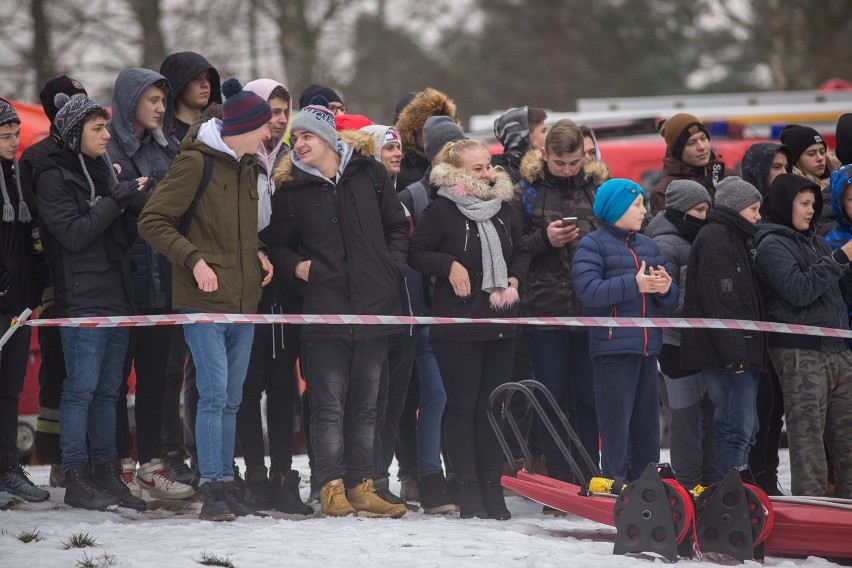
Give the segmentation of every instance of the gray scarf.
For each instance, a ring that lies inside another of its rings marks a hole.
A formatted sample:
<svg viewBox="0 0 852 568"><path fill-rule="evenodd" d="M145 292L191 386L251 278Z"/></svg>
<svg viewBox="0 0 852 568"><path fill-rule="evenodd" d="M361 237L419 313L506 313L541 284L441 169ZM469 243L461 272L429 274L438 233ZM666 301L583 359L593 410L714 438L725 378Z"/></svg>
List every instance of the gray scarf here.
<svg viewBox="0 0 852 568"><path fill-rule="evenodd" d="M445 188L438 189L438 195L443 196L454 202L461 213L467 218L476 222L481 242L483 278L481 289L488 293L505 288L508 283L508 272L506 262L503 256L502 246L498 233L491 220L500 210L503 202L499 199L492 199L485 201L471 195L460 196Z"/></svg>
<svg viewBox="0 0 852 568"><path fill-rule="evenodd" d="M25 201L23 195L20 180L20 171L17 159L14 162L15 178L19 203L18 208L18 220L22 223L29 223L31 220L31 215L28 206ZM15 213L8 194L5 182L5 177L0 171L0 193L2 193L3 207L2 218L3 222L13 222L15 219Z"/></svg>

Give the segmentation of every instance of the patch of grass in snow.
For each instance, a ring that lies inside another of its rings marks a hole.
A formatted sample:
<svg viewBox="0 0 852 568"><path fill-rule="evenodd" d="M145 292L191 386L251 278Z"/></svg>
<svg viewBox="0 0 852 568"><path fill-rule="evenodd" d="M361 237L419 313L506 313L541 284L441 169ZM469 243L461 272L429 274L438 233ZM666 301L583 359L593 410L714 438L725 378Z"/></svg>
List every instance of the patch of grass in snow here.
<svg viewBox="0 0 852 568"><path fill-rule="evenodd" d="M83 548L96 546L96 539L90 536L88 532L85 533L81 532L72 534L71 536L64 544L65 549L76 548Z"/></svg>
<svg viewBox="0 0 852 568"><path fill-rule="evenodd" d="M44 539L41 537L40 533L36 528L31 531L23 531L15 537L23 543L38 542Z"/></svg>
<svg viewBox="0 0 852 568"><path fill-rule="evenodd" d="M101 557L97 559L88 557L88 555L84 553L83 558L77 561L75 566L78 568L99 568L107 566L113 566L117 564L115 557L105 552Z"/></svg>
<svg viewBox="0 0 852 568"><path fill-rule="evenodd" d="M207 566L217 566L225 568L235 568L234 564L226 557L224 558L216 556L215 554L204 551L201 557L197 562L200 564Z"/></svg>

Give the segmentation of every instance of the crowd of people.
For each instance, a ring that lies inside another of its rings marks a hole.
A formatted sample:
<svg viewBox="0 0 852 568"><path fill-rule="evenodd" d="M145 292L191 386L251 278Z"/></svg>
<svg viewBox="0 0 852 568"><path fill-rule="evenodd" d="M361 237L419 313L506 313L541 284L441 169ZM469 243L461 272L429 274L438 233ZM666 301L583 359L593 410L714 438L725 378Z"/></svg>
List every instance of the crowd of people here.
<svg viewBox="0 0 852 568"><path fill-rule="evenodd" d="M0 249L0 328L26 307L47 318L182 313L365 314L472 317L537 316L676 316L767 320L849 330L852 294L852 114L839 119L835 156L814 128L788 124L776 142L757 143L746 151L740 173L716 159L705 124L682 112L661 122L663 179L648 195L635 181L611 177L592 130L565 119L548 126L545 110L514 107L495 120L494 131L504 153L492 156L483 142L464 136L451 98L431 87L403 95L392 126L349 112L333 88L311 84L294 103L287 86L271 78L221 81L216 68L198 53L182 52L167 56L159 71L132 67L117 74L110 110L92 100L80 82L63 74L46 82L39 96L51 124L50 136L26 149L18 161L20 120L8 100L0 99L0 155L3 208ZM606 478L631 481L660 459L660 400L671 408L671 460L679 482L695 492L748 464L761 488L776 495L782 419L787 425L794 495L852 497L852 356L849 343L835 338L733 330L491 325L258 325L206 323L182 326L37 328L41 360L36 459L51 466L50 487L63 487L66 505L98 510L119 506L145 511L148 499L188 499L202 493L201 520L225 521L271 509L290 514L338 516L401 517L409 510L502 520L511 518L500 483L504 459L488 418L490 393L508 380L534 377L551 391L582 444L566 457L542 425L528 433L550 477L577 483L570 461L587 452ZM18 398L23 386L32 330L17 329L0 353L0 507L50 499L50 491L31 482L16 449ZM299 496L300 473L292 469L294 417L301 405L311 470L308 503ZM135 448L126 403L131 368L136 377ZM388 470L397 458L401 494L390 491ZM246 462L242 473L233 462L237 443ZM297 367L307 386L297 397Z"/></svg>

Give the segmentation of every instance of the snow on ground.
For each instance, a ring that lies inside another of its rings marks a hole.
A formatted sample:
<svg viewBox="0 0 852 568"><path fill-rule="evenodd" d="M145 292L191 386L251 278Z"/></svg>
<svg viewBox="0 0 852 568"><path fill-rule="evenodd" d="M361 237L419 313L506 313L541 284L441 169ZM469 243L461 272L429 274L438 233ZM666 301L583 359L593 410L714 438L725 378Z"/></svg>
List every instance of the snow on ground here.
<svg viewBox="0 0 852 568"><path fill-rule="evenodd" d="M85 554L98 566L111 557L117 566L197 567L204 552L229 560L237 568L274 566L283 568L315 566L332 567L386 566L412 568L424 566L480 567L604 567L645 566L662 562L650 556L633 557L613 556L614 529L574 516L556 519L542 515L541 506L516 495L506 498L513 517L510 521L468 520L410 512L401 519L320 518L296 519L279 514L269 518L243 518L231 523L202 522L196 518L200 503L190 503L178 512L160 509L139 514L122 508L117 512L93 512L69 508L63 504L64 489L51 489L50 501L37 504L18 504L14 510L0 511L0 567L78 567ZM826 560L812 557L807 559L767 558L766 567L835 566ZM96 547L65 550L64 543L73 533L85 532L96 540ZM28 468L34 482L46 486L49 470L44 466ZM16 538L18 534L38 530L42 540L25 544ZM788 452L782 451L782 484L789 489ZM296 456L294 467L307 473L307 457ZM307 497L308 487L302 488L303 497Z"/></svg>

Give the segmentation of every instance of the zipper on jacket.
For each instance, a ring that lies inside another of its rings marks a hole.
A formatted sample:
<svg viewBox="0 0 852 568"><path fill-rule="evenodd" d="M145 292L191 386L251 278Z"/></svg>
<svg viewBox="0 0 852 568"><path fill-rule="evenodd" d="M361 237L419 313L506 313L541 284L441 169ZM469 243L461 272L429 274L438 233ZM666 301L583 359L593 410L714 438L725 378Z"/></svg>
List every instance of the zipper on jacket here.
<svg viewBox="0 0 852 568"><path fill-rule="evenodd" d="M623 240L626 247L630 252L633 257L638 272L641 266L637 256L628 243L629 235ZM648 336L647 327L643 327L643 335L644 339L643 352L645 356L648 356L647 346L648 344ZM645 293L640 292L642 300L642 317L646 318L646 300Z"/></svg>
<svg viewBox="0 0 852 568"><path fill-rule="evenodd" d="M466 252L467 250L470 231L469 222L466 218L465 223L465 236L464 247L463 251Z"/></svg>
<svg viewBox="0 0 852 568"><path fill-rule="evenodd" d="M502 220L498 216L497 221L499 222L507 236L510 246L513 246L512 238L510 233Z"/></svg>
<svg viewBox="0 0 852 568"><path fill-rule="evenodd" d="M608 329L608 340L612 340L613 336L613 328L611 325ZM613 318L617 317L617 306L613 306L613 308L611 312L611 317Z"/></svg>

